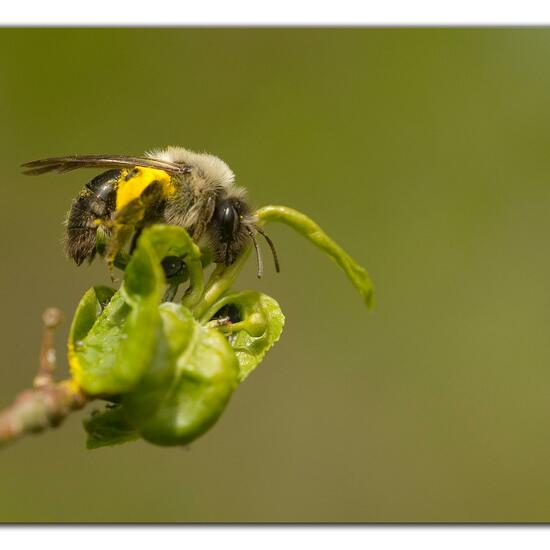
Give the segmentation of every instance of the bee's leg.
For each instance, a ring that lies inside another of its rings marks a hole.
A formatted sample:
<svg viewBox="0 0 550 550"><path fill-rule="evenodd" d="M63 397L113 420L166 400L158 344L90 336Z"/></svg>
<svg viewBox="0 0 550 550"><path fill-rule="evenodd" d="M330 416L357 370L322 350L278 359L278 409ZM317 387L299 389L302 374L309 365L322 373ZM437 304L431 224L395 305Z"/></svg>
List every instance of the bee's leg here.
<svg viewBox="0 0 550 550"><path fill-rule="evenodd" d="M162 301L165 302L172 302L174 299L176 295L179 288L180 284L181 283L177 282L169 285L167 288Z"/></svg>
<svg viewBox="0 0 550 550"><path fill-rule="evenodd" d="M130 256L134 251L137 245L137 242L142 232L142 228L138 228L134 233L130 244L129 252Z"/></svg>
<svg viewBox="0 0 550 550"><path fill-rule="evenodd" d="M168 256L163 259L161 263L168 286L163 299L163 302L169 302L173 301L181 284L188 279L188 275L185 262L184 257Z"/></svg>
<svg viewBox="0 0 550 550"><path fill-rule="evenodd" d="M129 203L123 208L116 212L109 224L110 232L110 237L107 245L105 257L112 280L116 280L113 274L114 265L117 255L131 238L137 224L143 219L144 207L139 199L135 199Z"/></svg>
<svg viewBox="0 0 550 550"><path fill-rule="evenodd" d="M114 274L114 268L116 264L117 257L122 257L125 253L123 249L132 236L135 229L134 225L130 223L121 223L116 219L112 225L112 234L107 246L105 258L111 279L114 283L118 282L117 278Z"/></svg>
<svg viewBox="0 0 550 550"><path fill-rule="evenodd" d="M242 318L240 310L233 304L227 304L218 311L206 325L211 328L217 328L224 329L230 332L232 327L242 327Z"/></svg>
<svg viewBox="0 0 550 550"><path fill-rule="evenodd" d="M232 324L230 318L228 317L222 317L211 320L205 325L209 328L219 328L227 326Z"/></svg>
<svg viewBox="0 0 550 550"><path fill-rule="evenodd" d="M162 185L158 182L154 181L143 191L139 198L134 199L116 213L113 219L115 229L114 233L116 237L112 239L112 261L131 238L129 249L130 257L134 251L144 226L149 225L161 219L161 213L159 205L163 203L163 190ZM108 255L108 264L110 259Z"/></svg>
<svg viewBox="0 0 550 550"><path fill-rule="evenodd" d="M215 198L211 196L209 196L198 199L188 213L186 214L183 225L188 231L192 239L196 242L198 242L204 234L208 225L210 222L214 213L215 207Z"/></svg>
<svg viewBox="0 0 550 550"><path fill-rule="evenodd" d="M109 241L106 252L106 260L110 276L113 282L117 282L114 272L115 260L117 256L122 250L124 246L131 237L133 230L133 226L120 224L115 224L113 227L113 233L111 238Z"/></svg>
<svg viewBox="0 0 550 550"><path fill-rule="evenodd" d="M140 200L144 208L144 213L143 218L146 224L154 223L162 218L165 205L165 201L163 187L161 183L157 181L153 181L149 186L144 189L140 197Z"/></svg>

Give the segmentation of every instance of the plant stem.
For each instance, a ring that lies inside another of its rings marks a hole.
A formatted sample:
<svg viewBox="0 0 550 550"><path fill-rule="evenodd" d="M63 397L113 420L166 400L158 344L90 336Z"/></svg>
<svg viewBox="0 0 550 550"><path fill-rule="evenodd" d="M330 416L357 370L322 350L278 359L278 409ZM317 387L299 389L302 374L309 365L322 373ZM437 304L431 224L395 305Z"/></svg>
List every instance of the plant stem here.
<svg viewBox="0 0 550 550"><path fill-rule="evenodd" d="M74 411L82 408L90 399L72 380L66 380L58 383L54 382L53 377L56 361L54 342L54 332L62 319L62 313L56 308L48 308L43 315L43 332L38 371L33 383L34 388L21 392L16 398L12 405L0 412L0 447L12 442L29 433L37 433L49 427L54 427L60 424L64 418Z"/></svg>
<svg viewBox="0 0 550 550"><path fill-rule="evenodd" d="M200 319L209 308L213 304L229 289L244 266L248 258L251 251L251 246L247 246L235 262L228 266L219 263L212 273L204 289L204 291L200 300L192 311L195 318Z"/></svg>
<svg viewBox="0 0 550 550"><path fill-rule="evenodd" d="M261 225L270 222L281 222L291 227L324 252L342 268L354 286L360 294L368 307L372 307L374 302L373 295L373 284L366 270L357 263L310 218L304 214L291 208L283 206L265 206L254 213Z"/></svg>
<svg viewBox="0 0 550 550"><path fill-rule="evenodd" d="M182 305L191 309L197 304L203 295L204 291L204 280L203 267L200 258L200 254L196 257L188 257L186 265L189 276L189 286L185 294L182 299Z"/></svg>
<svg viewBox="0 0 550 550"><path fill-rule="evenodd" d="M61 423L64 418L74 411L82 408L90 400L70 379L61 382L44 385L40 387L23 391L16 398L13 404L0 413L0 448L16 440L29 433L36 433L44 430L49 427L55 427Z"/></svg>

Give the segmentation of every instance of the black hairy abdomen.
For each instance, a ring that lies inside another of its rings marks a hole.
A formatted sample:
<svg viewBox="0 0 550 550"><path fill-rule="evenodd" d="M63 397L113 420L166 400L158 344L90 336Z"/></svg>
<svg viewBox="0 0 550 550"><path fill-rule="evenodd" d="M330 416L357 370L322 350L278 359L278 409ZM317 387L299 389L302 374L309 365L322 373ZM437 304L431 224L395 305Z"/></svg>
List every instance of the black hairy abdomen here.
<svg viewBox="0 0 550 550"><path fill-rule="evenodd" d="M103 221L110 218L115 209L116 199L116 184L120 176L120 170L109 170L94 178L84 186L77 197L73 202L68 216L65 249L67 255L79 265L87 258L93 259L96 247L96 237L98 226L98 220Z"/></svg>

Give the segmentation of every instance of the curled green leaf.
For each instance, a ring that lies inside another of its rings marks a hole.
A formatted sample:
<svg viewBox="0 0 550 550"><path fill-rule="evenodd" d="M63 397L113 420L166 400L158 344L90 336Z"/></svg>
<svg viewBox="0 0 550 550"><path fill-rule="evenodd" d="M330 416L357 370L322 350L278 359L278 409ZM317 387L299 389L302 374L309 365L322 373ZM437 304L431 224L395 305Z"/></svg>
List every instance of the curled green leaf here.
<svg viewBox="0 0 550 550"><path fill-rule="evenodd" d="M162 324L155 351L147 371L134 390L122 396L122 404L127 418L144 439L159 445L182 445L188 443L209 429L223 411L238 382L238 364L234 353L224 336L216 330L201 326L184 306L166 302L160 308Z"/></svg>
<svg viewBox="0 0 550 550"><path fill-rule="evenodd" d="M93 287L86 292L77 307L69 333L68 350L69 363L72 377L84 391L91 395L105 392L101 386L103 375L108 374L114 359L114 352L120 343L129 311L128 307L120 293L106 287ZM104 302L100 297L102 293L104 297ZM111 300L107 301L110 292Z"/></svg>
<svg viewBox="0 0 550 550"><path fill-rule="evenodd" d="M160 293L157 303L159 303L162 296L162 287L166 281L162 267L162 263L165 258L180 258L185 264L185 275L181 278L189 278L190 282L189 287L183 299L184 305L191 307L199 298L202 293L204 286L201 258L201 251L184 229L180 227L169 225L154 225L144 230L138 241L138 244L125 271L124 283L122 288L129 303L134 293L138 299L151 292L156 291Z"/></svg>
<svg viewBox="0 0 550 550"><path fill-rule="evenodd" d="M278 304L273 298L255 291L245 291L236 293L229 293L210 308L203 321L210 320L209 325L214 326L219 326L219 330L225 332L239 362L239 381L242 382L260 363L269 349L278 341L283 330L285 318Z"/></svg>
<svg viewBox="0 0 550 550"><path fill-rule="evenodd" d="M115 401L117 405L86 422L89 448L116 444L139 436L158 445L184 445L201 435L213 425L225 408L234 390L260 363L267 352L279 339L284 325L284 317L277 302L268 296L254 291L231 292L231 287L250 253L250 246L246 246L233 265L217 265L205 286L202 268L205 258L184 229L173 226L153 226L144 230L126 267L124 282L118 292L101 287L90 289L83 298L76 312L69 340L70 364L74 379L87 394ZM341 266L368 305L372 305L373 287L367 272L333 241L307 216L286 207L265 207L256 213L260 224L270 221L280 221L291 226L326 253ZM189 279L189 286L180 304L169 302L161 304L164 296L174 297L178 284Z"/></svg>
<svg viewBox="0 0 550 550"><path fill-rule="evenodd" d="M146 368L154 348L156 328L160 323L158 304L154 296L145 297L141 300L134 299L132 307L128 304L122 290L119 290L86 333L81 333L85 326L83 322L78 322L79 331L71 331L69 342L69 360L73 378L88 395L116 395L127 391L133 387ZM84 300L90 299L85 295Z"/></svg>
<svg viewBox="0 0 550 550"><path fill-rule="evenodd" d="M285 206L268 206L258 209L255 214L260 223L275 222L280 222L290 226L333 259L344 271L369 308L374 305L374 290L372 282L366 270L362 267L338 245L310 218L301 212Z"/></svg>
<svg viewBox="0 0 550 550"><path fill-rule="evenodd" d="M73 343L82 340L87 334L109 302L116 290L103 286L97 286L89 289L84 295L78 305L72 320L69 336L69 343Z"/></svg>
<svg viewBox="0 0 550 550"><path fill-rule="evenodd" d="M150 364L155 348L161 322L158 307L164 293L166 280L161 265L163 259L168 256L185 258L185 264L190 273L191 286L187 297L193 301L197 292L201 292L203 287L202 270L200 263L200 251L184 229L173 226L153 226L143 231L126 269L124 281L119 291L115 293L108 305L94 320L90 313L94 306L94 293L89 291L79 305L69 340L69 360L73 376L82 389L90 395L117 395L131 390L137 383Z"/></svg>

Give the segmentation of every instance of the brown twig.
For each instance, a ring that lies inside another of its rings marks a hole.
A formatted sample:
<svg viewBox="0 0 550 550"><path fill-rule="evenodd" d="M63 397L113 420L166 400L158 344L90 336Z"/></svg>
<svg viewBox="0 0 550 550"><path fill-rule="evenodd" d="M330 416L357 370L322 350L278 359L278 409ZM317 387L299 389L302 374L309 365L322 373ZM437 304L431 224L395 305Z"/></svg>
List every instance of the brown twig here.
<svg viewBox="0 0 550 550"><path fill-rule="evenodd" d="M33 382L34 389L25 390L18 395L12 405L0 412L0 447L12 442L29 433L37 433L49 427L54 427L60 424L71 412L82 408L90 399L73 381L67 380L57 383L53 379L56 362L56 357L54 345L54 334L55 330L62 320L62 313L56 308L48 308L43 315L43 332L38 372Z"/></svg>

